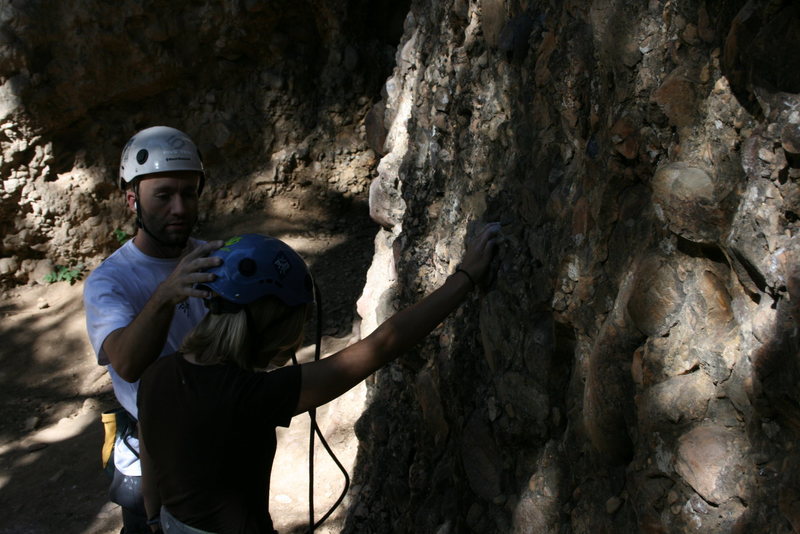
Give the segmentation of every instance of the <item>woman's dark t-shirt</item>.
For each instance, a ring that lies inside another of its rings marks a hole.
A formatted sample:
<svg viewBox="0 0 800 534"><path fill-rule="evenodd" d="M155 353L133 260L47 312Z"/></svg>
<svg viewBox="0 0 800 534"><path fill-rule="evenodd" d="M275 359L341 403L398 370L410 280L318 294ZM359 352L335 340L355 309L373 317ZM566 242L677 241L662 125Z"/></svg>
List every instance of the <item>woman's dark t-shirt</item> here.
<svg viewBox="0 0 800 534"><path fill-rule="evenodd" d="M274 532L268 510L270 474L276 447L275 426L288 426L298 403L301 375L299 366L290 366L267 373L246 371L232 364L202 366L190 363L178 353L159 359L148 368L141 378L138 395L139 421L146 448L151 458L162 503L179 520L196 528L222 534L236 534Z"/></svg>

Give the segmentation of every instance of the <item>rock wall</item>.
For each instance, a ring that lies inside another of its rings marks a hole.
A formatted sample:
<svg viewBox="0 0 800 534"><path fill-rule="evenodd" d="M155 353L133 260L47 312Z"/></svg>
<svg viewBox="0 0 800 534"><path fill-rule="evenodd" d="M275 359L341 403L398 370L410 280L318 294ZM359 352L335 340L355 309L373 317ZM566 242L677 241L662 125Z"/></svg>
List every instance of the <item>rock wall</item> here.
<svg viewBox="0 0 800 534"><path fill-rule="evenodd" d="M124 209L114 183L121 147L135 131L157 123L184 129L199 143L212 185L203 199L203 223L248 211L268 209L268 199L290 191L313 206L349 208L354 202L363 204L377 158L364 137L364 120L392 67L392 54L401 34L407 2L326 1L276 2L258 0L211 2L99 1L16 0L0 5L0 284L35 283L57 265L87 264L118 246L113 231L133 232L131 216Z"/></svg>
<svg viewBox="0 0 800 534"><path fill-rule="evenodd" d="M630 1L418 0L412 3L392 76L385 85L386 151L370 190L370 211L384 226L376 240L376 256L359 309L367 330L393 310L437 286L455 267L464 238L481 219L505 223L496 278L419 350L376 376L369 409L358 426L363 458L352 500L347 532L677 532L799 532L797 427L798 415L798 198L800 114L796 62L781 52L798 45L799 7L791 2Z"/></svg>
<svg viewBox="0 0 800 534"><path fill-rule="evenodd" d="M115 247L114 229L132 230L114 185L119 149L133 131L159 122L180 127L199 140L212 183L203 210L209 220L233 221L244 212L267 210L279 198L313 199L302 208L367 209L381 228L359 310L363 335L392 312L440 284L455 266L477 221L500 220L505 228L494 279L420 347L370 380L370 406L357 424L360 449L344 532L647 532L800 532L798 348L798 177L800 173L800 103L798 7L790 1L647 0L413 0L410 5L391 1L181 2L15 0L0 5L0 282L33 283L53 267L97 259Z"/></svg>

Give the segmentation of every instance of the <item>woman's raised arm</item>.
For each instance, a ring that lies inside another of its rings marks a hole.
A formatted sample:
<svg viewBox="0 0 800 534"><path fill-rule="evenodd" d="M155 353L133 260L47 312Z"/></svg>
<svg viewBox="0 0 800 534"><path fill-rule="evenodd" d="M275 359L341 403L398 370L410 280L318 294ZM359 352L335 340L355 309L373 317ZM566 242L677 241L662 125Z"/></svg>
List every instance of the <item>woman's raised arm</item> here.
<svg viewBox="0 0 800 534"><path fill-rule="evenodd" d="M500 230L500 223L491 223L484 226L468 244L460 267L436 290L415 304L395 314L364 339L320 361L302 364L302 385L296 413L301 413L326 403L338 397L384 365L390 362L418 343L460 305L469 293L486 275L497 245L497 236Z"/></svg>

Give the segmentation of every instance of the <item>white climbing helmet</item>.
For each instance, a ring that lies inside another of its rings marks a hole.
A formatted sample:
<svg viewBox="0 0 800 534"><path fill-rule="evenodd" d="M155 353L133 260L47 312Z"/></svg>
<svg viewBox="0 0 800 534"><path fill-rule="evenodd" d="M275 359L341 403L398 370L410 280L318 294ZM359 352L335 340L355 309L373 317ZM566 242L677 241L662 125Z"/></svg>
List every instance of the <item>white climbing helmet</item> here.
<svg viewBox="0 0 800 534"><path fill-rule="evenodd" d="M201 154L194 143L187 134L174 128L163 126L156 126L142 130L134 135L127 143L122 152L119 176L119 188L125 190L125 185L131 183L138 178L145 175L162 172L179 171L195 171L200 173L199 191L202 191L205 177Z"/></svg>

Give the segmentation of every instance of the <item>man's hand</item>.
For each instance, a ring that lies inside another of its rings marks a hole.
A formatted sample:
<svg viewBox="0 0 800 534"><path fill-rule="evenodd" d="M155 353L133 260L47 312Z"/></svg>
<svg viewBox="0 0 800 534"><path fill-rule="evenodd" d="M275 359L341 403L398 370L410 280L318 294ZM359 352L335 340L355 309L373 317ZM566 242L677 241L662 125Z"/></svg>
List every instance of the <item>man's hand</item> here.
<svg viewBox="0 0 800 534"><path fill-rule="evenodd" d="M168 278L160 284L154 296L159 303L165 306L173 307L190 297L207 298L211 295L209 291L196 289L195 284L214 281L215 275L201 271L218 266L223 262L219 257L209 257L207 255L223 246L223 241L212 241L197 247L184 256Z"/></svg>
<svg viewBox="0 0 800 534"><path fill-rule="evenodd" d="M211 282L215 275L201 271L221 264L222 259L206 256L223 245L223 241L213 241L197 247L185 255L170 275L157 289L140 312L128 325L109 334L103 343L103 349L115 371L127 382L136 382L148 366L160 356L168 336L176 305L191 297L206 298L210 292L193 288L196 283Z"/></svg>

